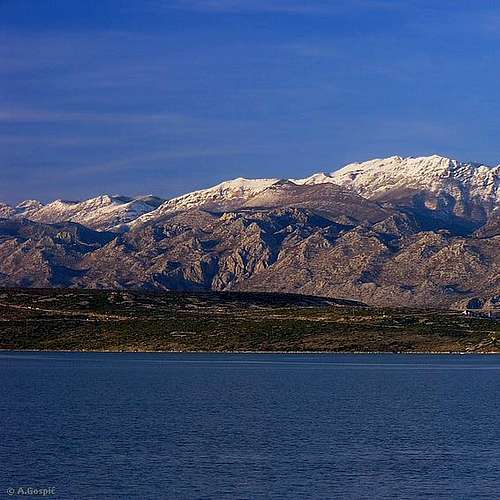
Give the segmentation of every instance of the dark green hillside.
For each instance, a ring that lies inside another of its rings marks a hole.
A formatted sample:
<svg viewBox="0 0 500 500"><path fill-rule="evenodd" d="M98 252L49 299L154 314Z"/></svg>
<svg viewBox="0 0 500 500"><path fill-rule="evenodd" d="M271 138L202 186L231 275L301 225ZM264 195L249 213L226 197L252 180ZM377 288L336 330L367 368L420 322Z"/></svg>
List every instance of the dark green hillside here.
<svg viewBox="0 0 500 500"><path fill-rule="evenodd" d="M189 293L175 292L153 293L142 292L36 289L2 289L0 293L0 341L3 348L55 350L105 350L144 351L165 350L222 351L226 350L279 351L425 351L461 351L482 352L499 350L500 324L496 321L484 318L466 317L458 312L437 310L395 309L369 308L358 302L296 295L260 293Z"/></svg>

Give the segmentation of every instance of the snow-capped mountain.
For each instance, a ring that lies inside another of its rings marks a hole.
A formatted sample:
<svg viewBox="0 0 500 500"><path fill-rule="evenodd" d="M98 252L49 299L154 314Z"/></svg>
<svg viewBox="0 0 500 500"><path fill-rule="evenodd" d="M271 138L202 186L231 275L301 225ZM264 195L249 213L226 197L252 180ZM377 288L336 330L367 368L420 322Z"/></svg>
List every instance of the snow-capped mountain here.
<svg viewBox="0 0 500 500"><path fill-rule="evenodd" d="M196 207L201 207L211 210L226 210L239 208L249 204L250 200L265 191L268 199L281 194L272 190L272 186L286 182L301 186L306 186L330 183L368 199L375 201L415 206L428 210L446 213L480 222L484 221L500 201L500 168L471 163L465 163L449 158L434 155L419 158L394 156L388 158L350 164L332 173L317 173L302 179L247 179L241 178L221 183L211 188L196 191L167 201L158 208L133 221L133 225L150 222L169 214Z"/></svg>
<svg viewBox="0 0 500 500"><path fill-rule="evenodd" d="M138 218L134 223L142 223L150 221L169 213L202 206L207 209L215 210L237 208L254 196L260 193L279 181L280 180L275 178L267 179L246 179L241 177L233 180L225 181L210 188L194 191L186 194L166 201L155 210Z"/></svg>
<svg viewBox="0 0 500 500"><path fill-rule="evenodd" d="M14 207L0 203L0 218L18 217L48 223L67 221L77 222L95 229L113 230L154 222L175 213L198 207L214 211L224 211L253 206L265 199L268 206L276 206L284 194L282 189L275 189L281 185L309 186L325 184L334 184L346 193L350 192L374 202L410 207L438 214L461 218L472 222L476 227L487 220L489 216L500 203L500 167L490 167L485 165L463 162L440 156L435 155L427 157L405 158L398 156L351 164L330 173L317 173L303 179L250 179L240 178L222 182L210 188L194 191L165 201L153 196L132 198L106 195L79 202L60 200L44 205L35 200L28 200ZM340 192L332 191L340 204ZM328 190L322 190L323 196L328 196ZM300 196L307 196L306 191Z"/></svg>
<svg viewBox="0 0 500 500"><path fill-rule="evenodd" d="M422 158L393 157L348 165L333 173L319 173L303 179L234 179L166 201L153 197L131 198L106 195L80 202L57 201L44 205L30 199L14 208L0 203L0 286L118 288L139 288L167 290L220 290L277 291L349 298L380 306L447 306L478 298L483 302L500 294L500 270L498 202L499 168L460 162L432 155Z"/></svg>
<svg viewBox="0 0 500 500"><path fill-rule="evenodd" d="M380 197L387 192L398 188L426 189L433 192L437 192L450 188L452 182L458 183L466 188L469 196L479 198L486 202L500 202L500 195L498 191L500 167L491 167L476 163L466 163L436 155L427 157L407 158L396 156L385 159L350 164L332 174L337 184L353 188L360 194L372 198Z"/></svg>
<svg viewBox="0 0 500 500"><path fill-rule="evenodd" d="M7 204L3 203L0 202L0 218L4 218L6 219L11 217L15 215L16 212L14 208Z"/></svg>
<svg viewBox="0 0 500 500"><path fill-rule="evenodd" d="M25 200L22 202L16 205L15 209L16 213L21 213L25 215L36 212L36 211L40 210L43 206L43 204L37 200L33 200L29 199L31 200Z"/></svg>
<svg viewBox="0 0 500 500"><path fill-rule="evenodd" d="M35 200L25 200L14 207L4 203L0 202L0 218L10 218L18 216L25 218L28 218L29 214L33 213L42 208L43 206L39 201Z"/></svg>
<svg viewBox="0 0 500 500"><path fill-rule="evenodd" d="M466 163L436 155L425 157L406 157L394 156L383 159L376 159L360 163L353 163L329 174L315 174L310 177L293 181L298 184L313 184L330 182L351 190L368 199L384 201L408 201L409 196L430 210L446 209L460 216L467 216L476 219L484 219L500 202L500 166L494 167L473 163Z"/></svg>
<svg viewBox="0 0 500 500"><path fill-rule="evenodd" d="M83 201L77 201L57 200L46 205L34 200L27 200L10 209L11 217L24 218L34 221L46 223L56 223L65 221L76 222L91 228L105 230L130 222L140 216L157 208L165 200L152 196L146 196L134 198L119 196L102 195L98 197Z"/></svg>

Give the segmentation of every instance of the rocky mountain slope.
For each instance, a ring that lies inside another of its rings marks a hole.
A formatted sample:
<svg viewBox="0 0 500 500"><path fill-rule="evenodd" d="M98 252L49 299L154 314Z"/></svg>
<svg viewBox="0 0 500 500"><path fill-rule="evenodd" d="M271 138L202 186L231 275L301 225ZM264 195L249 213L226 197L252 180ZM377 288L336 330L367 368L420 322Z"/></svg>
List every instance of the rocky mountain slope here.
<svg viewBox="0 0 500 500"><path fill-rule="evenodd" d="M372 305L461 306L474 298L485 304L497 303L495 297L500 294L500 234L498 222L498 169L433 156L426 158L391 158L350 165L332 174L316 174L306 179L292 180L265 179L253 180L238 179L163 202L156 198L101 197L78 203L56 201L45 206L33 201L14 207L0 205L0 286L128 288L187 290L228 290L292 292L359 300Z"/></svg>

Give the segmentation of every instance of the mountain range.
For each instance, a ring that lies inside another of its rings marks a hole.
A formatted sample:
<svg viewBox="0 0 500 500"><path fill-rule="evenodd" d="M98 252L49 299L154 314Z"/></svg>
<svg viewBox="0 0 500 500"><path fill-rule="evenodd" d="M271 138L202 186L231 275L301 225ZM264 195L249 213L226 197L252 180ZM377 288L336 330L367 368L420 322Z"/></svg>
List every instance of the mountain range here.
<svg viewBox="0 0 500 500"><path fill-rule="evenodd" d="M10 287L77 287L188 290L230 290L290 292L353 299L380 306L464 307L471 303L491 308L500 303L500 195L499 188L500 168L464 162L435 155L417 158L392 157L350 164L332 173L318 173L303 179L236 179L167 200L153 196L132 197L104 195L85 201L57 200L45 205L35 200L28 200L15 206L0 203L0 285Z"/></svg>

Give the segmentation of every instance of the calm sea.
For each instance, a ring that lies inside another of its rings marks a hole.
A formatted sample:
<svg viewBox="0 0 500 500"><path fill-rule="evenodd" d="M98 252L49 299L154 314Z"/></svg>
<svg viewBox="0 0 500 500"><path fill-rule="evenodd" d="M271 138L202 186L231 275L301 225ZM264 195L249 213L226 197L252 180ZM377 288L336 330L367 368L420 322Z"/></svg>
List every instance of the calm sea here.
<svg viewBox="0 0 500 500"><path fill-rule="evenodd" d="M55 488L53 498L188 499L327 498L438 498L463 499L500 497L500 356L265 354L14 353L0 353L0 499L21 488Z"/></svg>

